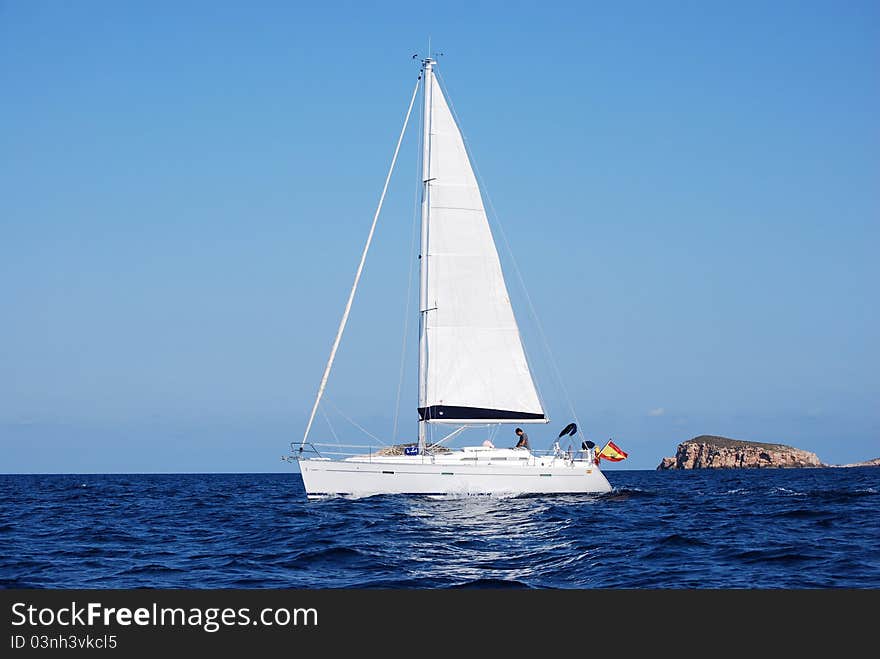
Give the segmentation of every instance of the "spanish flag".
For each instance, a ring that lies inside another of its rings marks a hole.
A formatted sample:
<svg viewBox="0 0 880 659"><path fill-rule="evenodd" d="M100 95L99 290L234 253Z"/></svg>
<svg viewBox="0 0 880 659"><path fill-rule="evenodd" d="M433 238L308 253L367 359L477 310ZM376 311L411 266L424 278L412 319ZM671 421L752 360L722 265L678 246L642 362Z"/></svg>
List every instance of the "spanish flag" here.
<svg viewBox="0 0 880 659"><path fill-rule="evenodd" d="M614 462L618 462L627 458L628 454L618 447L614 442L609 440L606 444L597 454L597 460L602 458Z"/></svg>

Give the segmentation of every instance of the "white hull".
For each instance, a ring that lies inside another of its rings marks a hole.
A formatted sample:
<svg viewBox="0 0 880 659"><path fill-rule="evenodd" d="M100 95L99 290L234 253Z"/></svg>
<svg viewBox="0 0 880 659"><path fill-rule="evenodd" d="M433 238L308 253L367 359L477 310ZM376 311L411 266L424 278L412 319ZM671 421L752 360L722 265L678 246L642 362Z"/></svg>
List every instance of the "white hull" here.
<svg viewBox="0 0 880 659"><path fill-rule="evenodd" d="M462 451L436 456L362 456L340 460L316 458L300 460L300 470L307 495L310 499L337 496L363 497L381 494L456 495L576 494L611 492L611 486L598 466L584 460L572 460L550 456L542 458L525 451L467 447Z"/></svg>

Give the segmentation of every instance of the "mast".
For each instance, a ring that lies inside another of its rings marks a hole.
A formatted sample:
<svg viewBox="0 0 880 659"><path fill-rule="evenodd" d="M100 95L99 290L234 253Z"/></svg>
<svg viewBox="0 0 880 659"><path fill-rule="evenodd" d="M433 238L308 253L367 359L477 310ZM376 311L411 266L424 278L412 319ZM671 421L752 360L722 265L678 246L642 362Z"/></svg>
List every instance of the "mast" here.
<svg viewBox="0 0 880 659"><path fill-rule="evenodd" d="M426 316L428 312L427 287L428 261L428 235L430 178L431 118L431 91L433 87L433 70L434 60L430 59L430 55L423 60L423 116L422 191L420 249L419 312L419 364L418 375L419 397L418 405L420 409L426 407L427 393L427 348L426 333L427 329ZM426 421L420 420L418 424L418 441L420 454L423 454L426 447Z"/></svg>

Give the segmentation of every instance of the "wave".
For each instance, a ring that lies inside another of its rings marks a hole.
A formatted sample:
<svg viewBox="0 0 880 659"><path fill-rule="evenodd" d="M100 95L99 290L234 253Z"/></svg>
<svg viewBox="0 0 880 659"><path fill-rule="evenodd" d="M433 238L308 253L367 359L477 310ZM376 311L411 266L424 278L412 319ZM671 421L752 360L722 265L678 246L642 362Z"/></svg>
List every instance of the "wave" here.
<svg viewBox="0 0 880 659"><path fill-rule="evenodd" d="M144 574L157 575L185 572L185 570L164 565L152 563L154 564L141 565L133 567L117 572L116 574L121 576L126 575L140 575Z"/></svg>
<svg viewBox="0 0 880 659"><path fill-rule="evenodd" d="M794 564L814 561L815 557L809 555L804 552L788 547L786 548L762 549L755 549L736 551L732 552L731 557L739 561L747 563L766 563L770 562L779 563L789 563Z"/></svg>
<svg viewBox="0 0 880 659"><path fill-rule="evenodd" d="M792 497L809 497L817 501L833 503L875 496L878 494L878 490L872 487L859 488L833 489L808 489L805 491L801 491L783 487L775 487L770 489L770 494L775 494Z"/></svg>
<svg viewBox="0 0 880 659"><path fill-rule="evenodd" d="M800 519L821 518L829 518L830 512L823 510L799 508L791 510L785 511L772 514L773 517L788 518Z"/></svg>
<svg viewBox="0 0 880 659"><path fill-rule="evenodd" d="M783 487L775 487L770 490L770 494L780 494L786 496L808 496L807 492L802 492Z"/></svg>
<svg viewBox="0 0 880 659"><path fill-rule="evenodd" d="M634 498L652 498L656 496L656 492L632 486L623 486L621 487L614 487L610 493L603 493L595 496L598 500L605 501L623 501Z"/></svg>
<svg viewBox="0 0 880 659"><path fill-rule="evenodd" d="M303 552L295 557L295 561L301 566L302 562L321 561L345 561L367 557L366 553L350 547L328 547L328 548Z"/></svg>
<svg viewBox="0 0 880 659"><path fill-rule="evenodd" d="M532 589L532 586L524 582L517 580L510 580L490 578L482 578L447 586L448 589Z"/></svg>
<svg viewBox="0 0 880 659"><path fill-rule="evenodd" d="M707 542L694 538L681 535L677 533L673 533L660 539L657 544L666 546L689 547L695 547L708 546Z"/></svg>

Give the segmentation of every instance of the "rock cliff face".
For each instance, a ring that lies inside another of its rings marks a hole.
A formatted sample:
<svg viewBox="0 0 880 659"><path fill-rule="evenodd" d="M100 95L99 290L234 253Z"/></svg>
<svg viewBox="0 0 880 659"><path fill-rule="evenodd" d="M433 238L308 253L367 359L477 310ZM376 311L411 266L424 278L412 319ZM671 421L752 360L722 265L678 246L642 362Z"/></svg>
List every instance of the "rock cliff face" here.
<svg viewBox="0 0 880 659"><path fill-rule="evenodd" d="M703 435L679 444L675 457L664 458L657 468L658 470L715 468L778 468L819 467L823 466L816 454L781 444L770 444L737 440L721 437Z"/></svg>

